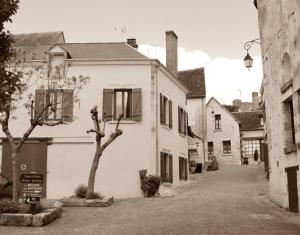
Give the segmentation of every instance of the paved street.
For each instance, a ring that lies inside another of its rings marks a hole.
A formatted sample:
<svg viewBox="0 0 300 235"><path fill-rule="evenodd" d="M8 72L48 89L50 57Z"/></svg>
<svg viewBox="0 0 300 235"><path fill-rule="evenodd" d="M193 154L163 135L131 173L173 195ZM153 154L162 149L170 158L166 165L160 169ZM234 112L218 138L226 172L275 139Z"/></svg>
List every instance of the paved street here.
<svg viewBox="0 0 300 235"><path fill-rule="evenodd" d="M221 166L221 170L214 172L207 172L201 175L192 176L191 183L183 186L177 190L177 195L173 197L143 199L143 198L118 201L108 208L65 208L62 217L46 227L38 228L24 228L0 227L0 234L285 234L300 234L300 215L296 215L276 206L267 199L267 186L262 167L248 166Z"/></svg>

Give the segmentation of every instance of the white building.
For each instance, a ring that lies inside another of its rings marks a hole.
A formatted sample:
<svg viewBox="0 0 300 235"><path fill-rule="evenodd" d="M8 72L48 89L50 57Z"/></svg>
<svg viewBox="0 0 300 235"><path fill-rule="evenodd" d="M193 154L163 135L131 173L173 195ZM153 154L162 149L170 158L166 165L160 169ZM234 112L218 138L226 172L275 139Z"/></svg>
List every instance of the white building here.
<svg viewBox="0 0 300 235"><path fill-rule="evenodd" d="M45 52L53 58L52 63L56 65L61 64L68 67L67 77L83 75L91 77L90 81L79 94L80 102L74 105L73 109L67 109L54 115L59 118L62 114L68 124L51 127L42 126L37 128L32 134L30 139L21 151L19 164L24 168L22 173L34 172L44 174L45 178L44 195L48 198L59 198L72 195L75 187L79 184L87 184L89 172L94 154L95 148L94 135L85 133L94 126L90 116L90 110L94 105L98 105L100 116L106 120L106 134L108 135L115 129L117 113L124 112L125 116L120 125L123 132L105 151L100 160L94 189L104 195L112 195L117 198L139 197L143 195L140 186L139 170L146 169L148 174L160 175L164 182L169 182L175 185L182 180L188 180L188 155L186 99L187 89L177 78L177 35L172 31L167 31L166 35L167 49L167 67L163 66L159 61L150 59L139 53L134 38L126 43L65 43L62 33L27 34L16 36L16 46L26 51L35 66L47 63ZM29 126L29 119L24 108L19 108L16 113L19 118L11 123L11 128L14 136L20 137ZM2 171L7 177L11 177L11 167L8 144L2 131ZM37 81L36 99L43 97L45 93L42 81ZM69 91L67 95L72 96L72 91Z"/></svg>
<svg viewBox="0 0 300 235"><path fill-rule="evenodd" d="M208 101L206 106L207 116L207 136L208 152L208 156L215 156L220 163L229 164L241 164L240 131L239 127L240 123L238 119L213 97Z"/></svg>
<svg viewBox="0 0 300 235"><path fill-rule="evenodd" d="M198 164L195 172L200 172L205 167L205 163L208 161L207 152L207 139L206 106L206 96L205 77L204 68L197 68L195 69L181 71L178 73L178 77L181 82L188 88L187 101L188 120L189 132L188 140L189 142L189 157L190 161L194 161Z"/></svg>

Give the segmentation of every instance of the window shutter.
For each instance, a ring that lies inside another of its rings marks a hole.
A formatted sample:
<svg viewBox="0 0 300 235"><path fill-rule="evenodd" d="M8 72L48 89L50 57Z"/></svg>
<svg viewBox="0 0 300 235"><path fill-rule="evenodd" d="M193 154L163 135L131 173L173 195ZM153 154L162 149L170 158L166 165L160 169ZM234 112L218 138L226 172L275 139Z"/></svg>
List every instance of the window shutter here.
<svg viewBox="0 0 300 235"><path fill-rule="evenodd" d="M168 157L169 159L169 182L172 183L173 183L173 165L172 156L170 153Z"/></svg>
<svg viewBox="0 0 300 235"><path fill-rule="evenodd" d="M113 116L112 111L113 93L113 89L103 89L103 111L102 115L103 117L103 121L111 121Z"/></svg>
<svg viewBox="0 0 300 235"><path fill-rule="evenodd" d="M179 178L181 181L182 177L182 159L183 158L179 157Z"/></svg>
<svg viewBox="0 0 300 235"><path fill-rule="evenodd" d="M172 130L173 124L173 120L172 113L173 115L172 110L172 102L173 101L169 100L169 128L171 128Z"/></svg>
<svg viewBox="0 0 300 235"><path fill-rule="evenodd" d="M179 105L178 108L178 132L181 133L181 113L180 110L181 112Z"/></svg>
<svg viewBox="0 0 300 235"><path fill-rule="evenodd" d="M46 91L41 89L37 89L35 92L35 109L34 118L36 118L43 112L44 112L42 116L41 117L42 121L45 118L46 110L44 110L45 106L45 99Z"/></svg>
<svg viewBox="0 0 300 235"><path fill-rule="evenodd" d="M185 180L188 180L188 163L187 159L184 159L185 165L184 163L185 171Z"/></svg>
<svg viewBox="0 0 300 235"><path fill-rule="evenodd" d="M160 94L160 123L163 124L163 97L161 93Z"/></svg>
<svg viewBox="0 0 300 235"><path fill-rule="evenodd" d="M160 164L161 170L161 176L162 182L165 182L166 180L166 168L165 159L165 155L162 151L161 153L161 166Z"/></svg>
<svg viewBox="0 0 300 235"><path fill-rule="evenodd" d="M142 117L142 93L140 88L136 89L132 89L132 120L137 121L141 121Z"/></svg>
<svg viewBox="0 0 300 235"><path fill-rule="evenodd" d="M183 116L184 120L184 127L183 125L184 130L183 131L185 136L187 133L187 112L185 111L183 111L183 114L184 118Z"/></svg>
<svg viewBox="0 0 300 235"><path fill-rule="evenodd" d="M71 122L73 119L73 101L74 103L73 94L74 94L73 89L64 89L63 92L63 98L62 102L63 112L63 120L67 122Z"/></svg>

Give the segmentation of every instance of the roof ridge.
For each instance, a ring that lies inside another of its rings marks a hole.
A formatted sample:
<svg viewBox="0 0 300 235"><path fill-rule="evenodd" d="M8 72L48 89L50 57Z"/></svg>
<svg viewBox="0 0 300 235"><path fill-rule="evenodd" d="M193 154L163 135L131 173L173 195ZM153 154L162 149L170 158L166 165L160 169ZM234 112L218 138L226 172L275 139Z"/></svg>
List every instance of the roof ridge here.
<svg viewBox="0 0 300 235"><path fill-rule="evenodd" d="M202 67L198 67L198 68L189 69L177 71L180 73L181 72L193 71L198 70L203 70L206 68Z"/></svg>

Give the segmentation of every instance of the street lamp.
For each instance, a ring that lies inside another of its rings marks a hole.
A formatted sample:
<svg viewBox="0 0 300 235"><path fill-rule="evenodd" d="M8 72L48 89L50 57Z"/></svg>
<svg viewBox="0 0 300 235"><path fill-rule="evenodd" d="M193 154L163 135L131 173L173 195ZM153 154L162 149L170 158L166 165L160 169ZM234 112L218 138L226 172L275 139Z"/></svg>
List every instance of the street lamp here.
<svg viewBox="0 0 300 235"><path fill-rule="evenodd" d="M252 45L255 44L255 43L260 45L261 44L260 42L260 38L256 39L250 41L247 41L244 45L245 50L247 51L247 55L245 56L244 61L245 67L249 69L252 68L253 62L253 58L250 56L249 51Z"/></svg>

